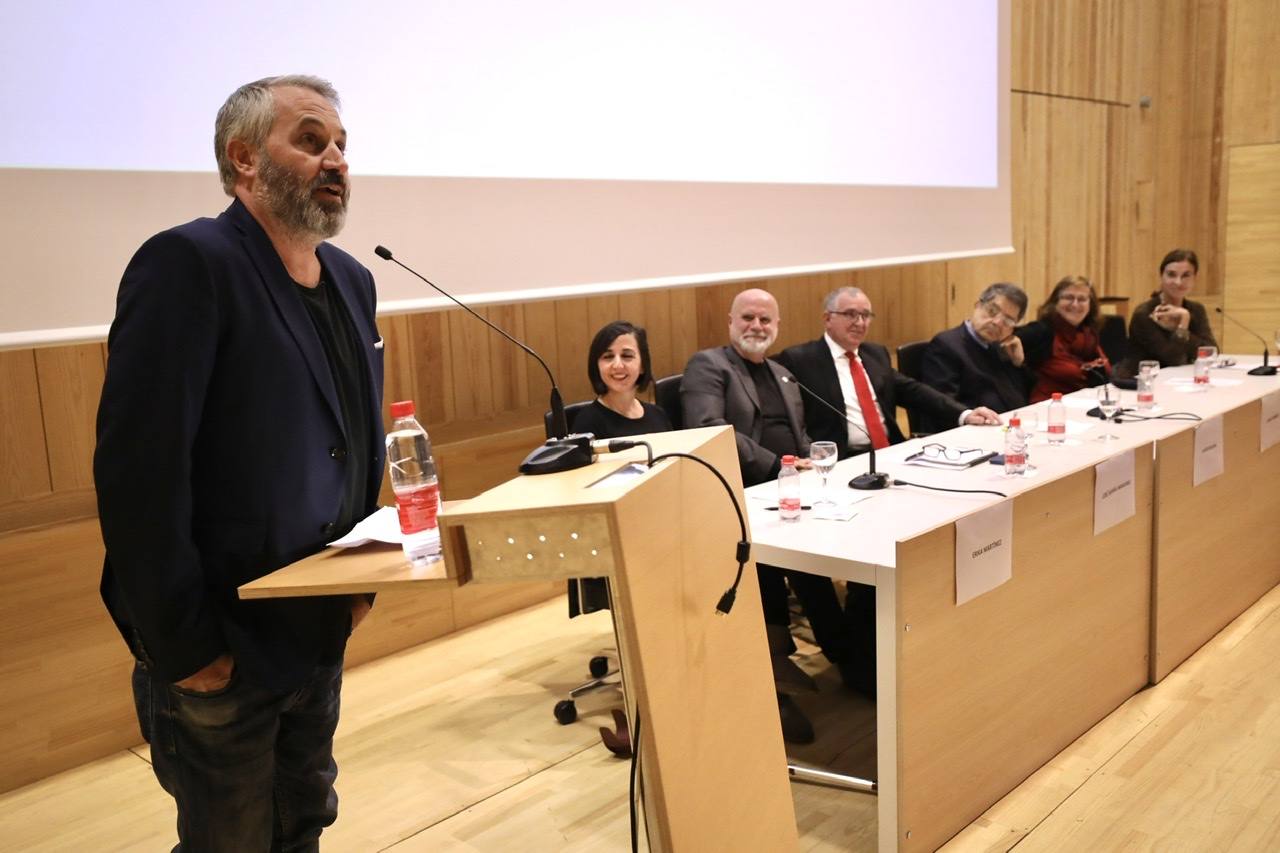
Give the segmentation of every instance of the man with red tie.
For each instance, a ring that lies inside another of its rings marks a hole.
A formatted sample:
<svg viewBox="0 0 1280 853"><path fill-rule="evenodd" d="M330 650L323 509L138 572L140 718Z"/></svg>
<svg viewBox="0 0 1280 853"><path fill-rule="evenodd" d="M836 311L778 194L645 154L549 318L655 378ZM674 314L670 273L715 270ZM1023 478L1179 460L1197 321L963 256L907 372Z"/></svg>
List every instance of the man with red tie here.
<svg viewBox="0 0 1280 853"><path fill-rule="evenodd" d="M847 413L844 421L828 407L804 395L805 427L811 439L835 441L843 458L866 451L873 444L877 449L905 440L896 420L897 404L922 410L941 423L993 425L1000 423L995 412L985 406L969 410L952 398L893 369L886 347L865 341L875 316L868 296L856 287L841 287L827 296L824 305L824 337L788 348L778 355L775 360L790 370L798 380L837 409Z"/></svg>

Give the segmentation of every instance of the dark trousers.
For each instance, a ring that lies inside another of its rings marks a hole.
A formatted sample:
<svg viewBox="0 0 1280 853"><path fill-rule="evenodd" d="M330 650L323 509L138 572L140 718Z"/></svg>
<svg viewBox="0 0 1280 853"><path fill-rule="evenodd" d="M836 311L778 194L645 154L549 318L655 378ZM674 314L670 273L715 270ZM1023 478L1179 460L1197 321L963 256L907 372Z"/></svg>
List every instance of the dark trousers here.
<svg viewBox="0 0 1280 853"><path fill-rule="evenodd" d="M852 657L853 647L833 583L829 578L803 572L786 570L766 564L757 564L757 573L766 625L790 626L787 587L789 583L809 620L816 641L828 659L834 663L843 663Z"/></svg>
<svg viewBox="0 0 1280 853"><path fill-rule="evenodd" d="M304 686L283 694L243 682L234 671L230 683L221 690L205 694L183 690L152 676L139 662L133 673L133 689L141 731L151 747L153 770L163 789L177 800L179 845L173 849L187 853L210 851L317 851L320 832L337 818L337 797L333 787L337 769L332 754L332 742L338 719L342 664L318 667Z"/></svg>

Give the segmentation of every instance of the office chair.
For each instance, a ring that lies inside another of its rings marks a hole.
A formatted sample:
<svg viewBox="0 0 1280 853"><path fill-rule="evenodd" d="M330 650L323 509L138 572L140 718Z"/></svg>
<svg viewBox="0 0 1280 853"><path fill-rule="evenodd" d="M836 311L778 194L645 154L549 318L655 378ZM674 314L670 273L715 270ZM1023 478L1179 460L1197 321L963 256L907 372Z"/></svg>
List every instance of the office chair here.
<svg viewBox="0 0 1280 853"><path fill-rule="evenodd" d="M1121 364L1127 356L1128 341L1125 317L1118 315L1105 315L1099 337L1100 346L1112 364L1113 370Z"/></svg>
<svg viewBox="0 0 1280 853"><path fill-rule="evenodd" d="M897 371L917 381L923 381L922 370L923 356L929 341L918 341L901 345L897 349ZM937 425L930 420L928 416L907 408L908 427L912 437L938 432Z"/></svg>
<svg viewBox="0 0 1280 853"><path fill-rule="evenodd" d="M609 654L599 654L590 659L588 669L591 679L568 691L568 698L557 702L553 709L556 720L564 726L577 720L576 697L599 688L617 683L614 678L620 671L620 667L611 663ZM610 592L607 578L572 578L567 581L569 614L570 618L604 609L610 609ZM580 401L565 405L566 421L571 433L578 415L590 405L592 401ZM552 413L548 410L544 415L544 433L550 438Z"/></svg>
<svg viewBox="0 0 1280 853"><path fill-rule="evenodd" d="M682 406L680 392L681 388L682 374L674 374L655 381L655 402L667 415L672 424L673 429L683 429Z"/></svg>

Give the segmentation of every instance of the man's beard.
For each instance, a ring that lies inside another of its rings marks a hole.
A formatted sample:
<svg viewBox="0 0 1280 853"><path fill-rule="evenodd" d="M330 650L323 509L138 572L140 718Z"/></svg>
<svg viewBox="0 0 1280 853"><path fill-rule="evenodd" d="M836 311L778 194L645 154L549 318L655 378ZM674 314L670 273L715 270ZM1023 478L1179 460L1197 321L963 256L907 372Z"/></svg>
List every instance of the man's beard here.
<svg viewBox="0 0 1280 853"><path fill-rule="evenodd" d="M284 229L295 236L323 240L333 237L342 230L350 192L349 183L341 173L333 170L320 173L310 182L293 171L275 162L263 149L260 156L258 189L263 203ZM314 196L316 189L326 185L342 186L342 196L330 205L321 204Z"/></svg>
<svg viewBox="0 0 1280 853"><path fill-rule="evenodd" d="M745 336L739 336L734 342L737 348L743 352L754 355L764 355L775 340L776 335L770 335L763 338L749 338Z"/></svg>

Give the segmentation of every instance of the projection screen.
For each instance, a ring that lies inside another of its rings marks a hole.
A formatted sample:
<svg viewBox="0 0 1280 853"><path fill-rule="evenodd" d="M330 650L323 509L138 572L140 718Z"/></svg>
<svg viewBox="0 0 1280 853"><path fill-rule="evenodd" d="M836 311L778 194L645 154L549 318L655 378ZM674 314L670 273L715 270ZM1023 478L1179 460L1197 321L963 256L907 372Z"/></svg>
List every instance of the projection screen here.
<svg viewBox="0 0 1280 853"><path fill-rule="evenodd" d="M8 277L0 289L0 348L105 338L121 273L133 251L152 233L226 207L212 155L213 116L227 95L242 82L291 71L330 78L342 96L352 180L351 215L336 242L375 271L382 313L441 308L447 302L372 254L377 243L475 305L951 258L1010 251L1008 0L882 2L819 0L783 5L752 0L652 0L648 3L392 0L359 6L316 0L303 10L237 0L174 8L135 0L112 4L20 5L0 33L0 174L8 201L0 221Z"/></svg>

